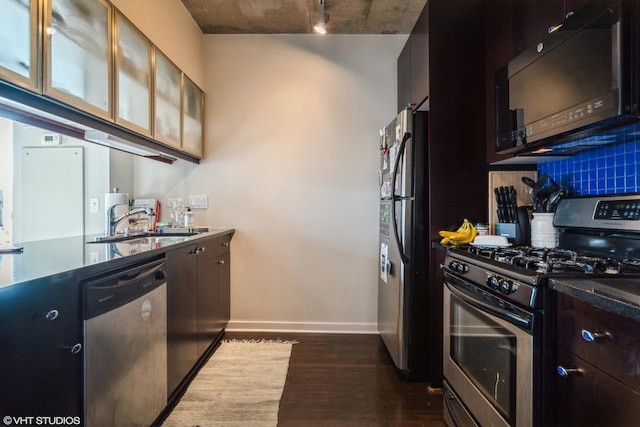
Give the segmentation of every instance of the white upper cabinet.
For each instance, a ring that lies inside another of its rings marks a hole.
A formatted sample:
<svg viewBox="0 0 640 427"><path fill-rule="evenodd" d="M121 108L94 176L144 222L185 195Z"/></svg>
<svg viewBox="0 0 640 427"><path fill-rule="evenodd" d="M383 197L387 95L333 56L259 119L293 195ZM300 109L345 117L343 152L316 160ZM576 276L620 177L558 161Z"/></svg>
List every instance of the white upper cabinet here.
<svg viewBox="0 0 640 427"><path fill-rule="evenodd" d="M152 118L151 77L152 63L151 59L152 45L145 37L120 14L116 12L115 19L116 56L115 54L116 78L116 122L146 136L152 136Z"/></svg>
<svg viewBox="0 0 640 427"><path fill-rule="evenodd" d="M126 129L134 139L140 136L157 141L161 145L180 151L190 160L203 158L204 92L192 81L115 7L107 0L0 0L0 84L6 83L44 94L48 105L53 110L60 108L60 103L82 113L89 120L107 121L117 124L120 130Z"/></svg>
<svg viewBox="0 0 640 427"><path fill-rule="evenodd" d="M155 51L155 62L154 109L155 113L154 128L154 139L180 150L181 146L181 79L182 73L169 59L156 48Z"/></svg>
<svg viewBox="0 0 640 427"><path fill-rule="evenodd" d="M203 156L203 120L204 94L185 74L183 77L183 129L182 146L183 150L200 158Z"/></svg>
<svg viewBox="0 0 640 427"><path fill-rule="evenodd" d="M48 95L100 117L112 120L112 58L111 33L112 7L108 3L101 0L51 0L46 2L44 19L45 59L44 92Z"/></svg>
<svg viewBox="0 0 640 427"><path fill-rule="evenodd" d="M38 88L38 26L37 15L38 4L37 0L0 0L0 78L6 79L24 87L34 90Z"/></svg>

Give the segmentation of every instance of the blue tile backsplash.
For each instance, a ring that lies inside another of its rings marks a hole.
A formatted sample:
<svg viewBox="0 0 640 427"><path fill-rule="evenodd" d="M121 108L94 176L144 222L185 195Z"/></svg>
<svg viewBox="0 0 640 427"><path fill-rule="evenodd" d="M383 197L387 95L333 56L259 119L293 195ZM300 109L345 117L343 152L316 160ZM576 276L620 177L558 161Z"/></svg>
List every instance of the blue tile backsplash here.
<svg viewBox="0 0 640 427"><path fill-rule="evenodd" d="M596 145L605 141L611 142L612 138L616 139L615 144L608 145L577 153L571 157L538 164L538 175L547 174L559 184L564 185L570 190L570 194L575 196L640 192L640 180L638 176L640 172L640 125L636 124L618 130L615 135L611 134L594 136L583 139L579 144L584 145Z"/></svg>

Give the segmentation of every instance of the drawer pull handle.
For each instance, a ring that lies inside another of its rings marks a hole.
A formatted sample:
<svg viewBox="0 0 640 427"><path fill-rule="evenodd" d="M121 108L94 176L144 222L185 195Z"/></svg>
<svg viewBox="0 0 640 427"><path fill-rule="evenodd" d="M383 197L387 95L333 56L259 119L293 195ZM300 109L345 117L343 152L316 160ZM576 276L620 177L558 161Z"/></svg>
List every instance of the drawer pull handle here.
<svg viewBox="0 0 640 427"><path fill-rule="evenodd" d="M583 329L581 332L582 337L585 341L590 342L594 342L597 340L608 338L606 339L612 339L612 335L608 332L600 333L593 333L587 330Z"/></svg>
<svg viewBox="0 0 640 427"><path fill-rule="evenodd" d="M559 366L558 365L557 370L558 375L564 378L566 378L570 376L571 375L580 375L582 372L582 370L578 368L564 368L563 366Z"/></svg>
<svg viewBox="0 0 640 427"><path fill-rule="evenodd" d="M82 349L82 344L80 343L76 343L75 345L71 346L66 346L62 348L69 350L73 354L78 354Z"/></svg>
<svg viewBox="0 0 640 427"><path fill-rule="evenodd" d="M229 242L223 242L222 241L221 246L225 247L229 246Z"/></svg>
<svg viewBox="0 0 640 427"><path fill-rule="evenodd" d="M218 264L223 265L225 264L224 260L220 260L219 262L218 260Z"/></svg>
<svg viewBox="0 0 640 427"><path fill-rule="evenodd" d="M46 313L45 318L48 320L54 320L58 318L59 314L58 310L53 309Z"/></svg>

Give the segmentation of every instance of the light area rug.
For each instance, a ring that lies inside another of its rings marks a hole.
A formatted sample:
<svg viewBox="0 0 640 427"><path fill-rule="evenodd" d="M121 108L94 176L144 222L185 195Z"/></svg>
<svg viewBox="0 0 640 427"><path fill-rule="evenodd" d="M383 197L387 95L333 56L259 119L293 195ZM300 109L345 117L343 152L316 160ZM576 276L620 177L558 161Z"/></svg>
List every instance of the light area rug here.
<svg viewBox="0 0 640 427"><path fill-rule="evenodd" d="M262 427L277 426L279 404L286 378L293 341L255 340L229 340L223 342L200 371L174 409L163 423L164 427L240 427L257 426Z"/></svg>

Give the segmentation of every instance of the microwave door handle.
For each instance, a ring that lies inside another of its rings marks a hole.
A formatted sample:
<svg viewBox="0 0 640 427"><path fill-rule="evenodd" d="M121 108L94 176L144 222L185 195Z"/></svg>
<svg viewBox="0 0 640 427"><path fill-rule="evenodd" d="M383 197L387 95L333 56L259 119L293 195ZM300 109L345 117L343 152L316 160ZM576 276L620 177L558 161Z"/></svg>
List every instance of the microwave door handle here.
<svg viewBox="0 0 640 427"><path fill-rule="evenodd" d="M406 264L409 260L399 236L396 215L396 201L402 200L402 197L396 195L395 192L398 170L400 162L400 158L404 156L407 140L411 137L411 133L406 132L403 137L399 150L396 156L392 178L391 185L392 190L391 211L391 220L394 237L399 251L402 262Z"/></svg>
<svg viewBox="0 0 640 427"><path fill-rule="evenodd" d="M445 279L445 284L452 294L464 302L478 309L489 313L498 317L506 320L513 324L521 327L527 330L531 330L531 320L519 316L492 304L486 302L486 301L477 299L469 296L460 290L453 284L446 280Z"/></svg>

